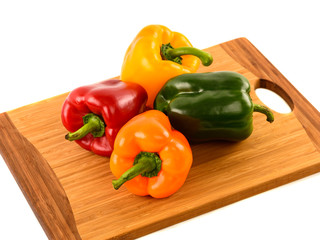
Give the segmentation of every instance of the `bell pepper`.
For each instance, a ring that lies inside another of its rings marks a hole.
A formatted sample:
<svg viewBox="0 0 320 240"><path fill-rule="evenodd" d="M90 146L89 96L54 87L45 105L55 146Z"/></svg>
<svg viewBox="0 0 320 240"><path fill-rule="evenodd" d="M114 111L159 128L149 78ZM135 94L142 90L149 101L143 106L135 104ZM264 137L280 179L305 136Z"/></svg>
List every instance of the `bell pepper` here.
<svg viewBox="0 0 320 240"><path fill-rule="evenodd" d="M175 76L185 73L192 73L197 71L201 60L203 65L208 66L212 63L212 56L208 53L192 47L192 46L188 39L182 34L177 32L173 32L166 27L161 25L149 25L142 29L137 35L126 51L120 75L120 79L127 82L135 82L143 86L146 90L148 94L148 99L147 106L152 107L155 96L167 80Z"/></svg>
<svg viewBox="0 0 320 240"><path fill-rule="evenodd" d="M149 195L155 198L162 198L170 196L178 190L185 182L193 161L192 152L189 144L186 138L179 132L172 129L169 121L166 115L159 111L155 110L149 110L134 117L125 124L119 132L115 140L114 149L110 159L110 168L117 180L113 180L112 183L115 189L119 189L123 184L132 193L141 196Z"/></svg>
<svg viewBox="0 0 320 240"><path fill-rule="evenodd" d="M250 83L244 76L236 72L224 71L218 72L198 73L184 74L170 79L159 92L154 102L154 108L163 112L168 116L172 126L186 136L189 141L197 142L215 140L221 140L240 141L245 139L250 136L253 130L253 112L259 112L265 114L268 122L273 122L274 118L272 113L267 107L253 103L250 94Z"/></svg>
<svg viewBox="0 0 320 240"><path fill-rule="evenodd" d="M147 98L147 93L141 86L135 83L126 83L119 80L106 80L101 82L90 85L79 87L70 92L63 104L61 114L62 123L69 132L65 137L68 141L74 141L80 145L84 149L89 150L99 155L106 156L110 156L113 149L114 140L121 127L130 119L134 116L144 111Z"/></svg>

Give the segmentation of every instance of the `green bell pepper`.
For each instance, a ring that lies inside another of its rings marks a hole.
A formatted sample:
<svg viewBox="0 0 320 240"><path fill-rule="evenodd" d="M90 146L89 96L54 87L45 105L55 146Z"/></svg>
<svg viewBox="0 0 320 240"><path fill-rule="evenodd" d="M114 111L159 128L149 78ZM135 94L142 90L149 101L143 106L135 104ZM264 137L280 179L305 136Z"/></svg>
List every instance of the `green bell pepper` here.
<svg viewBox="0 0 320 240"><path fill-rule="evenodd" d="M272 113L267 107L253 103L250 95L250 83L244 76L236 72L224 71L219 72L197 73L189 73L180 75L168 80L159 92L154 102L154 108L163 112L168 116L173 127L185 135L189 140L198 142L201 141L220 140L239 141L243 140L250 136L253 130L253 112L259 112L265 114L269 123L273 122L274 118Z"/></svg>

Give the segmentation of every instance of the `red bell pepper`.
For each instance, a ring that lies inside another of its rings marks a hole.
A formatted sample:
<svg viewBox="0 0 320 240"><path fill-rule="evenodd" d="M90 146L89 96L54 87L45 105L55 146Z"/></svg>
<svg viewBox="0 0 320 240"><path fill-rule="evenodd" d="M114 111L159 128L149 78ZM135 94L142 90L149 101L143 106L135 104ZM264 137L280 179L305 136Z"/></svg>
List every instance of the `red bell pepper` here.
<svg viewBox="0 0 320 240"><path fill-rule="evenodd" d="M77 88L70 92L63 105L61 115L62 123L69 132L66 136L66 139L71 141L75 140L82 148L92 151L97 154L103 156L110 156L113 150L113 146L116 135L122 126L129 120L136 115L144 111L147 98L147 94L144 88L135 83L124 82L119 80L106 80L101 82Z"/></svg>

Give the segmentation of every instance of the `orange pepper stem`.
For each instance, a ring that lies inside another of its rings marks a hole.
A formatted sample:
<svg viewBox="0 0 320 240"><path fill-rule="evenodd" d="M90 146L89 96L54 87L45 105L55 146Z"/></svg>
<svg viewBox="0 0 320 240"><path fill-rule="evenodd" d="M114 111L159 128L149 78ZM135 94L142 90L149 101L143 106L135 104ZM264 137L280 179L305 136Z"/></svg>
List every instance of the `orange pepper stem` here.
<svg viewBox="0 0 320 240"><path fill-rule="evenodd" d="M118 190L124 183L130 180L139 175L141 175L145 177L152 177L157 176L159 172L161 169L162 162L158 155L156 153L144 152L140 152L136 157L134 161L133 166L124 173L122 175L119 179L115 180L112 181L112 182L114 189Z"/></svg>
<svg viewBox="0 0 320 240"><path fill-rule="evenodd" d="M186 55L192 55L198 57L201 61L204 66L208 66L212 64L213 60L212 55L207 52L201 50L193 47L185 47L173 48L169 42L168 44L164 44L162 45L160 50L161 54L163 60L170 60L177 63L182 64L181 62L182 60L181 56Z"/></svg>
<svg viewBox="0 0 320 240"><path fill-rule="evenodd" d="M100 118L97 114L89 113L83 117L83 121L84 125L81 128L74 132L69 132L64 138L70 141L71 141L80 139L87 135L89 133L90 133L95 137L102 137L105 131L105 124Z"/></svg>

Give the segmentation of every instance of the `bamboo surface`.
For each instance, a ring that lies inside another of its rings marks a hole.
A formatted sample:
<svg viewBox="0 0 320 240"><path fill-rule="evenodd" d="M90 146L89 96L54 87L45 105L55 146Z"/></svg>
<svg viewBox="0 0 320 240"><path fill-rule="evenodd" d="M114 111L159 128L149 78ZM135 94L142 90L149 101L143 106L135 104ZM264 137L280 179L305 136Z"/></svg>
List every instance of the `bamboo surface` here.
<svg viewBox="0 0 320 240"><path fill-rule="evenodd" d="M180 190L169 198L161 199L154 199L150 197L139 197L130 193L123 187L117 191L113 189L111 182L114 177L110 171L108 158L95 155L64 139L66 132L60 120L60 112L67 93L54 97L4 113L0 114L0 152L45 231L49 239L133 239L196 216L320 171L320 114L246 38L240 38L206 49L213 55L214 63L209 67L200 67L199 72L225 70L238 72L248 78L252 87L251 96L254 102L263 104L256 95L254 89L264 87L274 91L284 98L293 110L287 114L274 113L275 121L271 124L266 121L264 114L254 113L254 132L248 139L237 143L218 141L192 145L194 160L189 176ZM36 114L44 117L35 119Z"/></svg>

